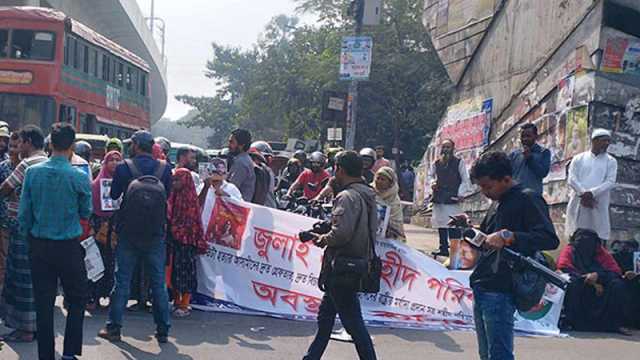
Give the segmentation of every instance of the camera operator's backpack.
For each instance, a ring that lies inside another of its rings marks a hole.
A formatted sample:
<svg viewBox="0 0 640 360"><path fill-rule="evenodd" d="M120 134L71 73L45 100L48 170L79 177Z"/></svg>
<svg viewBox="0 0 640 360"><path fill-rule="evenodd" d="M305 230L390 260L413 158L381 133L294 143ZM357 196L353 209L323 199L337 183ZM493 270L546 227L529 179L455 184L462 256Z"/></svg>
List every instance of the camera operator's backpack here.
<svg viewBox="0 0 640 360"><path fill-rule="evenodd" d="M130 170L133 177L124 196L122 207L119 213L119 235L125 238L140 249L146 249L153 245L158 235L163 234L166 223L167 197L165 188L161 180L166 168L166 162L160 161L153 175L143 175L135 164L133 160L129 159L124 161Z"/></svg>

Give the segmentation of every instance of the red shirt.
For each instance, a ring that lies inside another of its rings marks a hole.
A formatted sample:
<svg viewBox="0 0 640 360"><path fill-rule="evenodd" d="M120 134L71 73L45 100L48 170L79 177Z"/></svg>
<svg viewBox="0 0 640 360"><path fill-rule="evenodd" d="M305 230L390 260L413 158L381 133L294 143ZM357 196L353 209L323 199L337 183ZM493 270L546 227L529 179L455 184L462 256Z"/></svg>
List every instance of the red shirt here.
<svg viewBox="0 0 640 360"><path fill-rule="evenodd" d="M323 187L321 183L326 179L330 178L330 174L324 169L318 173L314 173L311 169L306 169L299 175L298 180L299 184L303 186L303 192L304 196L308 199L312 199L316 197L321 191ZM315 185L314 189L310 188L309 184L310 185Z"/></svg>

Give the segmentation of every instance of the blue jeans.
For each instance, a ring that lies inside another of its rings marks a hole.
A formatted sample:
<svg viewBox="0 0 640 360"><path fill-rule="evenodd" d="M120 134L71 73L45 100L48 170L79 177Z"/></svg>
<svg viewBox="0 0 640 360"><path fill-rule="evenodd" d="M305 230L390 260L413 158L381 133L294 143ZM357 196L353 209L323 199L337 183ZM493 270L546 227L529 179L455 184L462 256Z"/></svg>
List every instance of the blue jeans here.
<svg viewBox="0 0 640 360"><path fill-rule="evenodd" d="M338 314L343 325L346 330L352 337L354 341L358 355L360 360L375 360L376 356L372 341L366 328L362 316L359 300L356 292L352 290L327 285L327 288L320 305L317 319L318 329L316 335L303 360L320 360L329 342L336 316Z"/></svg>
<svg viewBox="0 0 640 360"><path fill-rule="evenodd" d="M474 289L474 318L479 349L479 353L481 360L513 360L514 338L514 322L515 304L512 294L504 293L485 292L478 289Z"/></svg>
<svg viewBox="0 0 640 360"><path fill-rule="evenodd" d="M116 250L116 259L115 288L110 301L109 319L106 325L111 328L122 328L123 316L130 294L130 285L134 270L138 261L142 258L145 260L150 279L150 283L153 299L153 313L156 326L157 332L164 335L168 334L170 326L169 300L165 280L166 244L164 240L158 240L154 246L147 250L142 250L135 247L127 240L120 236Z"/></svg>

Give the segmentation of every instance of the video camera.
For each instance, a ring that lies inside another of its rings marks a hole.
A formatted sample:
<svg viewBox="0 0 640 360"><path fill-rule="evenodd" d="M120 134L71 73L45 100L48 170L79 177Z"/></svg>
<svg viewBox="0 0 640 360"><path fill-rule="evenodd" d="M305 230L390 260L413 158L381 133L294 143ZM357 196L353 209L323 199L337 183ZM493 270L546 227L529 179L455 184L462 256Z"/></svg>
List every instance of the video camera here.
<svg viewBox="0 0 640 360"><path fill-rule="evenodd" d="M547 281L563 290L567 288L569 281L540 262L530 257L521 254L506 247L505 246L502 250L510 256L511 260L523 267L536 273ZM477 247L481 247L487 238L487 235L478 230L467 227L463 229L463 239Z"/></svg>
<svg viewBox="0 0 640 360"><path fill-rule="evenodd" d="M332 225L330 221L319 221L312 226L312 230L302 231L299 233L299 237L300 241L304 243L310 241L312 241L315 237L313 234L323 235L328 233L331 231Z"/></svg>

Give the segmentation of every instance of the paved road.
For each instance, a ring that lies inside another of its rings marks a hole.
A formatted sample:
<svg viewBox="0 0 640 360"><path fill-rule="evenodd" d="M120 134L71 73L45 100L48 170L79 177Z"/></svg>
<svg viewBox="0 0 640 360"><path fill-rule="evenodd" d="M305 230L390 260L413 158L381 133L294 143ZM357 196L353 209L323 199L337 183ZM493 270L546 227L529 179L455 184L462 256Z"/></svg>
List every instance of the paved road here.
<svg viewBox="0 0 640 360"><path fill-rule="evenodd" d="M85 320L84 354L83 359L100 360L133 359L140 360L151 359L186 360L196 359L253 360L300 359L311 341L315 330L315 324L268 318L215 313L194 312L190 319L173 320L173 327L169 343L161 346L151 337L154 328L151 315L142 313L126 313L123 343L111 344L101 339L97 339L95 335L106 319L106 312L102 310L89 315ZM547 359L580 360L603 359L638 360L640 348L640 331L633 338L607 334L574 334L566 338L547 338L517 337L516 342L516 357L520 360L543 360ZM476 359L476 345L474 332L436 332L374 328L371 332L380 359L426 359L433 360ZM429 251L437 248L437 235L423 228L408 226L409 244L424 251ZM0 354L1 360L31 360L37 358L35 344L6 344ZM353 344L331 342L324 359L337 360L357 359ZM63 312L58 305L56 312L57 350L62 350ZM0 332L4 333L6 329L0 326Z"/></svg>

